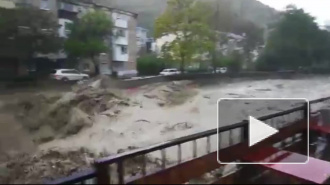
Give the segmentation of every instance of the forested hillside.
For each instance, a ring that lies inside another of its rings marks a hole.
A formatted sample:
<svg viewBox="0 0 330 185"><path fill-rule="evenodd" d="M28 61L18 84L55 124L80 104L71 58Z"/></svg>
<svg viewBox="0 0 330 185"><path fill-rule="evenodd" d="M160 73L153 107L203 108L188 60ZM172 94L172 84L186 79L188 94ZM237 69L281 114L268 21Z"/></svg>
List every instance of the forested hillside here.
<svg viewBox="0 0 330 185"><path fill-rule="evenodd" d="M236 18L240 18L249 20L261 27L277 19L277 11L267 6L256 0L202 0L204 1L208 1L216 6L217 2L220 8L219 8L222 13L220 13L219 22L220 26L223 22L233 19L228 18L228 15L232 15ZM166 6L166 0L96 0L105 5L135 12L139 14L138 22L139 26L146 27L152 31L153 29L154 20L165 10ZM230 14L227 12L230 11Z"/></svg>

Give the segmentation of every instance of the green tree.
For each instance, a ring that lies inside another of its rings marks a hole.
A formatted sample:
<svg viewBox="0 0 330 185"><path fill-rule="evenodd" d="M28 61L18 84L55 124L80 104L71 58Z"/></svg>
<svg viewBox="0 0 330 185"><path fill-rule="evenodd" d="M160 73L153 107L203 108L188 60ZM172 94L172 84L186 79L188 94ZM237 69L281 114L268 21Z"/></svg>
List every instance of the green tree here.
<svg viewBox="0 0 330 185"><path fill-rule="evenodd" d="M228 41L225 34L219 34L224 32L227 33L229 32L241 35L245 35L245 39L242 42L245 58L248 66L252 66L251 63L251 52L259 46L263 44L263 30L252 22L245 19L247 17L243 17L242 18L243 14L237 15L233 9L233 6L242 3L240 2L236 3L232 1L228 0L210 0L211 8L209 11L213 12L213 16L210 17L209 24L211 25L212 29L217 31L211 36L210 40L214 41L213 46L209 52L211 57L212 64L215 71L215 66L219 64L219 57L221 60L221 55L216 49L216 45L219 43L225 44Z"/></svg>
<svg viewBox="0 0 330 185"><path fill-rule="evenodd" d="M158 38L167 35L172 35L176 38L171 42L167 42L163 47L163 52L167 52L167 55L171 55L171 58L174 60L180 61L180 69L183 73L186 63L189 62L195 56L204 52L207 51L210 44L208 35L213 34L207 22L209 19L210 13L207 4L200 1L194 0L169 0L165 12L159 17L157 19L155 23L155 37Z"/></svg>
<svg viewBox="0 0 330 185"><path fill-rule="evenodd" d="M79 19L75 20L75 22L69 26L70 32L69 37L65 43L65 50L69 55L81 58L87 58L91 59L94 63L96 70L98 65L94 58L101 53L106 52L111 55L111 37L113 36L112 31L113 25L111 20L107 14L102 11L93 11L95 12L90 12L84 15Z"/></svg>
<svg viewBox="0 0 330 185"><path fill-rule="evenodd" d="M239 72L241 70L242 66L243 59L243 55L238 52L239 51L234 51L231 55L227 56L222 56L220 59L221 63L221 67L226 67L232 72Z"/></svg>
<svg viewBox="0 0 330 185"><path fill-rule="evenodd" d="M245 35L245 39L243 41L243 48L245 60L246 63L247 61L247 67L250 68L252 67L251 60L251 52L258 48L258 46L260 46L264 43L263 36L263 29L262 29L250 21L249 21L241 20L243 21L238 21L235 25L233 29L233 32L236 33L243 35Z"/></svg>
<svg viewBox="0 0 330 185"><path fill-rule="evenodd" d="M63 46L62 43L63 43L58 34L58 30L59 26L57 21L53 15L49 12L41 10L37 8L29 7L31 8L5 9L0 8L0 45L1 55L18 57L23 61L29 61L38 54L48 54L53 52L57 52Z"/></svg>
<svg viewBox="0 0 330 185"><path fill-rule="evenodd" d="M147 54L149 55L144 55L137 59L137 68L139 75L157 75L164 69L165 65L164 59L158 58L156 55L152 54Z"/></svg>
<svg viewBox="0 0 330 185"><path fill-rule="evenodd" d="M258 61L258 68L264 70L272 70L287 69L294 70L303 67L308 67L325 60L329 61L328 51L330 50L329 43L329 33L325 31L320 30L313 17L306 13L305 13L303 9L298 9L293 6L288 6L281 20L276 24L271 33L264 52Z"/></svg>

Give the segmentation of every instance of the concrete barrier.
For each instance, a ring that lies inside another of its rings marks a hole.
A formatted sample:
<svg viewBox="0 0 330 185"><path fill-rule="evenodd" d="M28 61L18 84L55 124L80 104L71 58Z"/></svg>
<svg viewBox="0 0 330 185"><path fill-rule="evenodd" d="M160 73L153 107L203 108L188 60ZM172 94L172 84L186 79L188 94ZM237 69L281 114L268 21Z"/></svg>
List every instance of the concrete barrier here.
<svg viewBox="0 0 330 185"><path fill-rule="evenodd" d="M294 77L297 73L289 72L291 73L285 72L242 72L240 73L215 74L209 73L187 74L180 75L164 76L159 76L140 79L124 80L117 80L115 85L113 84L115 86L118 88L134 88L149 84L165 82L173 81L190 80L194 81L203 85L212 84L216 83L220 80L226 80L236 78L251 78L256 80L259 79L281 79L285 78L286 79Z"/></svg>
<svg viewBox="0 0 330 185"><path fill-rule="evenodd" d="M126 89L130 88L134 88L142 86L149 84L165 82L173 81L190 80L194 81L203 85L214 84L220 81L224 81L237 78L245 78L257 80L260 79L284 79L291 78L297 76L297 74L293 72L242 72L240 73L214 74L210 73L187 74L168 76L159 76L149 77L138 79L127 79L125 80L109 78L109 80L106 80L106 86L109 87ZM15 81L7 83L9 82L5 82L2 86L0 82L0 90L9 89L15 89L26 88L28 87L41 89L43 88L48 89L67 90L71 90L72 85L76 84L78 82L66 82L44 79L46 80L27 81L17 82Z"/></svg>

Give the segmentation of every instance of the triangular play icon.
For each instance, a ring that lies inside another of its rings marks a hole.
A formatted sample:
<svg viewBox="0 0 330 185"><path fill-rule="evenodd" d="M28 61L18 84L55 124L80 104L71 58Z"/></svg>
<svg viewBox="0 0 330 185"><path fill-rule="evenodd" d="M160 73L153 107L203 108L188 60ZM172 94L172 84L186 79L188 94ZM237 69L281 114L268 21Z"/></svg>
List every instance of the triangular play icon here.
<svg viewBox="0 0 330 185"><path fill-rule="evenodd" d="M272 127L257 119L251 116L249 116L249 145L250 147L256 144L273 135L279 132L278 130Z"/></svg>

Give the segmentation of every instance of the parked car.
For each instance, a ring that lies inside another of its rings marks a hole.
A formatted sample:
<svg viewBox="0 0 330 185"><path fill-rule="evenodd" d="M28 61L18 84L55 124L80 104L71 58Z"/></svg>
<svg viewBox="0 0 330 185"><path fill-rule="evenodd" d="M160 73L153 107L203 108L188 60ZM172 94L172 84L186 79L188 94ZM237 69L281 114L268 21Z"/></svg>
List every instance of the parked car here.
<svg viewBox="0 0 330 185"><path fill-rule="evenodd" d="M181 74L181 73L178 69L172 68L170 69L164 69L161 73L160 71L160 75L166 76L173 75Z"/></svg>
<svg viewBox="0 0 330 185"><path fill-rule="evenodd" d="M216 71L216 73L220 73L224 74L228 72L228 71L227 67L220 67L222 68L217 68Z"/></svg>
<svg viewBox="0 0 330 185"><path fill-rule="evenodd" d="M77 70L73 69L57 69L52 72L51 77L52 79L64 81L74 81L85 80L89 79L89 75L85 74L82 73Z"/></svg>

